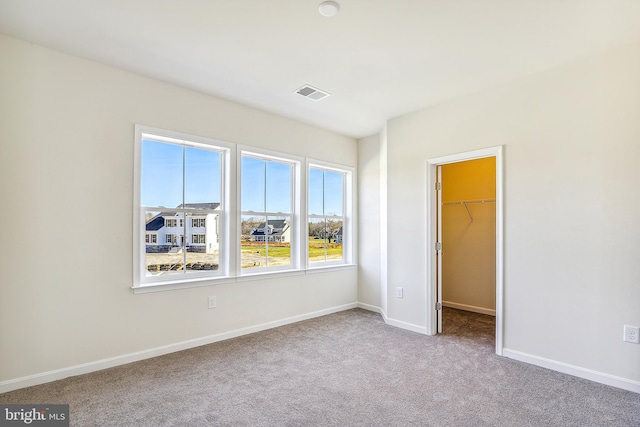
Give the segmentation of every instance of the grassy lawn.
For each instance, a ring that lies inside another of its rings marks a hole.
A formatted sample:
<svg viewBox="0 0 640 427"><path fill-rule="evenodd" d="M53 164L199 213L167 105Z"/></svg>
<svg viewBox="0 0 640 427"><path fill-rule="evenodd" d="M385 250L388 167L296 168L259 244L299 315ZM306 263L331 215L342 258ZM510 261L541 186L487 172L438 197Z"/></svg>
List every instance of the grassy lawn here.
<svg viewBox="0 0 640 427"><path fill-rule="evenodd" d="M241 246L243 268L251 267L264 266L265 262L265 254L266 250L264 245L248 244L243 243ZM289 264L290 256L290 245L285 245L269 244L268 250L269 260L269 265L276 265ZM309 241L309 259L311 262L324 261L325 253L324 242L320 239L314 239ZM342 249L342 244L334 243L327 244L326 253L327 259L341 259L343 254Z"/></svg>
<svg viewBox="0 0 640 427"><path fill-rule="evenodd" d="M290 258L290 246L275 246L270 244L268 249L269 257L283 257ZM266 251L265 246L249 245L241 245L241 250L243 254L253 254L261 256L264 256Z"/></svg>
<svg viewBox="0 0 640 427"><path fill-rule="evenodd" d="M265 255L267 251L264 244L253 244L243 243L241 246L241 260L242 268L262 267L266 265ZM279 265L286 265L290 263L290 246L285 244L281 245L273 244L269 244L268 253L268 265L272 266Z"/></svg>
<svg viewBox="0 0 640 427"><path fill-rule="evenodd" d="M314 243L310 240L309 247L309 257L311 261L319 261L324 259L325 251L323 243ZM339 244L332 243L327 245L326 253L327 259L342 259L342 246L343 245Z"/></svg>

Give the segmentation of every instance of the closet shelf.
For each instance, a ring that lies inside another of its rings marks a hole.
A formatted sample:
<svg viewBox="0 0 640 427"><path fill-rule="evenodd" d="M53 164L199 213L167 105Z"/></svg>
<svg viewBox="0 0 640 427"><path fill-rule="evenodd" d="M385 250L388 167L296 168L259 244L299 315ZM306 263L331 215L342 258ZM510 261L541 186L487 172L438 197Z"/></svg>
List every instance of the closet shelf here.
<svg viewBox="0 0 640 427"><path fill-rule="evenodd" d="M496 199L494 198L492 199L487 199L471 200L453 201L443 202L442 205L456 205L473 204L494 203L495 203Z"/></svg>
<svg viewBox="0 0 640 427"><path fill-rule="evenodd" d="M496 199L495 198L493 199L488 199L470 200L454 201L444 202L443 201L442 206L456 205L464 205L470 218L472 224L474 221L474 219L468 207L468 204L478 204L491 203L495 203Z"/></svg>

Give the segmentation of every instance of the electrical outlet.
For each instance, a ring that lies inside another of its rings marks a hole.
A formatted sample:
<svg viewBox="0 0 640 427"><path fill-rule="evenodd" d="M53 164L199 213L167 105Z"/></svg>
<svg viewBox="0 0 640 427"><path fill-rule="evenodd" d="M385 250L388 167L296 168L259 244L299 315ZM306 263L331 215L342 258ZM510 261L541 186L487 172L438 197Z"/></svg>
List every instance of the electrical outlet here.
<svg viewBox="0 0 640 427"><path fill-rule="evenodd" d="M217 305L216 296L209 296L208 299L208 307L209 309L216 308Z"/></svg>
<svg viewBox="0 0 640 427"><path fill-rule="evenodd" d="M627 325L624 325L624 332L623 341L633 343L639 344L640 342L640 327L631 326Z"/></svg>
<svg viewBox="0 0 640 427"><path fill-rule="evenodd" d="M399 298L403 298L403 288L401 287L397 287L396 290L396 297Z"/></svg>

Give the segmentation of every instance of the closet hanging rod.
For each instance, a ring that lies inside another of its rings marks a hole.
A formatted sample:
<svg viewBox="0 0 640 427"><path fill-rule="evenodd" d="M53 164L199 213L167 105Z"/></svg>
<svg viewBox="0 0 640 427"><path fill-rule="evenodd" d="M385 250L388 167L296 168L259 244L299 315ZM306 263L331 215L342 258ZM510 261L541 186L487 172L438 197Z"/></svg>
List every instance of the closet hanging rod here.
<svg viewBox="0 0 640 427"><path fill-rule="evenodd" d="M492 199L487 199L473 200L469 200L453 201L443 202L442 205L456 205L473 204L494 203L495 203L496 199Z"/></svg>

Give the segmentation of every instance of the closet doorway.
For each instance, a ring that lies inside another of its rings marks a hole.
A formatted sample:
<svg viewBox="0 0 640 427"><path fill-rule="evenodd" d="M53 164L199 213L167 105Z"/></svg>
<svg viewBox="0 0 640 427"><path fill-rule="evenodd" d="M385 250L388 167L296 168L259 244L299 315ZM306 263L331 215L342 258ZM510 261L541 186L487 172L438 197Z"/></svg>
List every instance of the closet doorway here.
<svg viewBox="0 0 640 427"><path fill-rule="evenodd" d="M428 196L428 213L430 256L428 262L429 271L427 287L427 328L432 334L441 333L446 326L443 314L447 307L496 316L495 342L497 355L502 353L502 284L503 280L502 271L502 147L487 149L428 160L428 183L430 190Z"/></svg>

